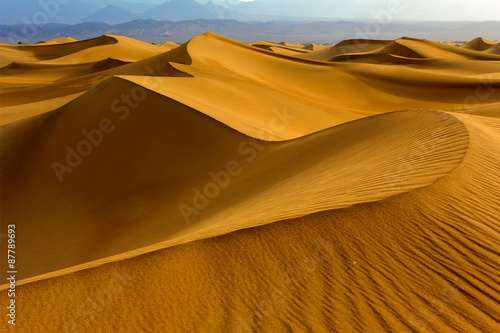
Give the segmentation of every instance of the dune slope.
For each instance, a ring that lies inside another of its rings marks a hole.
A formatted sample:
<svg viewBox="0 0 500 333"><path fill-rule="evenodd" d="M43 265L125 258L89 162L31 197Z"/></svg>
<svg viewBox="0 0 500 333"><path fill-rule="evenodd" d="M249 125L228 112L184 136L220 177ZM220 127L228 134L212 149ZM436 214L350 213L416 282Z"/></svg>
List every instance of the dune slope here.
<svg viewBox="0 0 500 333"><path fill-rule="evenodd" d="M4 124L29 117L56 109L51 102L46 108L43 102L47 100L62 100L56 107L61 106L115 74L118 67L165 52L165 48L121 36L105 35L94 39L81 41L62 40L38 44L9 45L5 44L0 45L0 108L9 108L5 111L1 111L0 124Z"/></svg>
<svg viewBox="0 0 500 333"><path fill-rule="evenodd" d="M1 330L19 332L496 332L499 328L500 270L500 60L485 40L475 40L463 48L407 37L392 41L344 41L332 47L264 42L247 45L208 32L182 45L152 45L117 36L105 36L87 41L63 39L21 47L0 45L2 85L0 116L1 229L4 234L7 223L17 225L17 326L7 325L7 315L0 320ZM0 304L8 304L7 283L0 285ZM8 258L1 256L0 263L6 268ZM0 271L0 279L6 280L6 270Z"/></svg>

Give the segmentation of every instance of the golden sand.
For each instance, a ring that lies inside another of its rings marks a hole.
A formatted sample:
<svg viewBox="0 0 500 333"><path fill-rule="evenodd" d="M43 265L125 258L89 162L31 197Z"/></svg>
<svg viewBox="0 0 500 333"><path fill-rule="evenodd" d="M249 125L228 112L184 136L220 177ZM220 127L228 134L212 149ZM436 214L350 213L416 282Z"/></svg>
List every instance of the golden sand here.
<svg viewBox="0 0 500 333"><path fill-rule="evenodd" d="M16 326L7 324L8 284L0 286L1 332L499 332L500 290L500 59L499 44L480 38L459 46L406 37L394 41L350 40L332 46L262 42L247 45L209 32L182 44L154 45L119 36L108 35L84 41L63 38L35 44L0 45L1 233L6 233L8 224L16 224ZM2 238L1 279L7 281L6 239Z"/></svg>

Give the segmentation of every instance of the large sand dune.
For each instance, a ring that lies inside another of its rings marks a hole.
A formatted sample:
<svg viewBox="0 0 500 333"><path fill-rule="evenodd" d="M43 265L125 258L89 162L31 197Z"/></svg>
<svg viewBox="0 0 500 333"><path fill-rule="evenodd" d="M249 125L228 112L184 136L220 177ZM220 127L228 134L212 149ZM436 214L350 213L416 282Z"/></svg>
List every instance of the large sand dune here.
<svg viewBox="0 0 500 333"><path fill-rule="evenodd" d="M351 40L332 46L263 42L246 45L209 32L182 44L152 45L124 37L108 35L85 41L63 38L31 45L0 45L1 233L7 233L7 224L16 224L17 266L16 327L8 324L4 313L0 323L4 331L33 332L499 332L500 266L500 57L497 43L478 38L460 47L407 37L395 41ZM9 302L7 284L0 286L2 307ZM2 254L0 278L6 281L7 256Z"/></svg>

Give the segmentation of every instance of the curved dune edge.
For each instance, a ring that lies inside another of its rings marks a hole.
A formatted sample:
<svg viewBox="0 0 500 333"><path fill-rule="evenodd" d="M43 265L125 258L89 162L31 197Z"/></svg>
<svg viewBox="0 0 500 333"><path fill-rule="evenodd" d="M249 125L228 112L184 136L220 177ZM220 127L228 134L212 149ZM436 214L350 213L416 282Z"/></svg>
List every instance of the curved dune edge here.
<svg viewBox="0 0 500 333"><path fill-rule="evenodd" d="M15 61L26 61L65 66L65 65L78 64L85 62L93 62L103 60L111 56L137 61L166 51L165 48L123 36L107 35L85 40L65 43L45 44L0 45L1 64L8 63Z"/></svg>
<svg viewBox="0 0 500 333"><path fill-rule="evenodd" d="M492 105L500 103L500 94L496 88L500 79L495 73L500 70L500 64L492 62L484 63L462 59L429 59L417 60L433 66L418 67L369 64L303 61L296 57L279 55L243 44L218 35L206 33L197 37L185 44L185 52L191 61L169 61L169 66L193 76L187 80L161 76L152 78L123 73L120 77L152 90L196 109L250 136L269 141L275 141L291 139L349 121L380 113L408 109L421 109L454 110L461 107L477 90L489 98L478 99L477 108L487 103ZM297 117L286 130L279 133L269 133L268 118L284 110ZM420 47L430 53L438 48L418 40L406 40L416 48ZM220 90L225 92L224 98L220 98ZM453 55L449 51L443 57ZM255 96L266 96L266 98L255 98Z"/></svg>
<svg viewBox="0 0 500 333"><path fill-rule="evenodd" d="M300 58L331 62L342 61L345 59L362 60L366 59L367 62L383 63L388 56L395 58L399 56L408 59L412 59L416 60L445 58L467 60L473 59L480 60L500 60L499 54L494 52L495 42L487 43L481 38L472 41L460 47L453 46L448 44L426 40L409 37L403 37L393 41L389 40L385 41L381 40L347 40L330 47L302 54L295 55Z"/></svg>
<svg viewBox="0 0 500 333"><path fill-rule="evenodd" d="M452 115L437 111L402 111L367 118L342 125L298 139L270 145L263 154L262 158L246 172L250 176L240 180L234 189L230 187L218 197L215 203L204 211L201 220L172 236L168 240L55 271L19 280L20 285L67 274L169 247L282 220L306 215L320 211L344 208L363 203L383 200L389 197L431 185L448 175L459 166L467 151L468 135L464 125ZM331 150L332 156L322 151L326 142L336 142L339 138L345 142ZM374 148L364 154L352 154L360 149L365 149L372 142L376 142L383 147L381 151ZM402 149L397 156L386 151L394 144L394 149ZM366 133L364 138L353 138L354 133ZM245 192L247 199L236 196L240 190ZM169 201L188 202L185 198L172 199ZM183 224L182 216L178 216L176 223ZM306 202L302 201L302 194L311 199ZM307 164L296 161L301 157ZM388 135L384 130L393 131ZM418 129L411 122L418 124ZM4 284L0 289L6 289Z"/></svg>
<svg viewBox="0 0 500 333"><path fill-rule="evenodd" d="M194 331L202 327L208 331L229 332L345 331L372 332L495 332L498 327L500 286L497 276L499 265L497 244L500 240L499 206L495 199L499 196L500 168L500 147L499 142L500 120L459 114L471 137L469 149L461 164L446 177L429 186L373 203L366 203L343 209L326 211L291 220L283 221L178 246L64 276L20 286L19 299L25 306L19 308L19 318L32 318L25 326L30 332L51 329L58 332L91 331L114 332L126 317L126 327L131 331ZM483 183L487 174L489 184Z"/></svg>
<svg viewBox="0 0 500 333"><path fill-rule="evenodd" d="M460 46L461 48L468 49L476 51L486 51L496 44L498 44L494 42L481 37L478 37Z"/></svg>
<svg viewBox="0 0 500 333"><path fill-rule="evenodd" d="M86 92L77 93L36 102L21 104L13 106L2 107L1 109L2 113L0 117L0 126L1 126L17 121L23 121L29 118L37 116L44 113L51 112L47 110L54 110L59 108L85 93Z"/></svg>
<svg viewBox="0 0 500 333"><path fill-rule="evenodd" d="M81 52L94 47L115 45L119 43L118 36L103 35L102 36L86 40L65 43L41 44L26 44L14 45L4 44L0 46L0 51L3 57L2 61L11 59L12 58L18 61L26 60L33 61L48 61L65 57L80 53ZM13 52L11 57L9 52Z"/></svg>
<svg viewBox="0 0 500 333"><path fill-rule="evenodd" d="M91 46L57 59L63 63L36 61L37 65L60 66L59 77L71 74L61 81L47 83L48 77L44 75L44 84L37 79L36 71L29 71L22 75L14 75L7 79L32 84L24 85L12 84L2 85L1 103L5 108L29 102L39 102L90 90L115 75L128 79L210 115L234 128L239 128L238 122L251 122L253 118L231 120L233 110L239 110L237 117L253 108L260 113L286 110L297 113L303 126L273 139L268 131L261 138L270 141L295 138L305 132L310 133L349 121L384 112L411 109L459 110L474 113L474 109L500 104L500 90L496 89L500 82L498 75L500 64L483 52L464 49L440 43L405 37L394 41L378 41L356 40L341 42L335 46L340 62L329 62L316 59L303 59L293 55L283 55L248 45L211 33L205 33L166 53L164 48L117 36L103 36L118 39L118 44ZM74 77L70 75L86 74L73 70L74 64L88 60L89 55L97 61L111 57L121 61L136 61L112 69L94 68L95 73ZM257 122L254 129L246 134L256 137L262 129L262 124ZM21 112L17 118L12 114L3 123L22 119L26 114ZM46 109L40 104L38 114L52 111L49 104ZM415 58L399 56L402 51L419 56ZM225 98L219 98L221 90L226 92ZM188 80L178 80L179 77L192 77ZM20 54L15 61L23 61ZM265 94L266 98L254 98ZM481 96L475 100L469 96Z"/></svg>
<svg viewBox="0 0 500 333"><path fill-rule="evenodd" d="M10 87L15 86L20 87L24 85L29 89L33 82L37 83L33 86L43 89L43 85L62 83L68 83L68 81L76 79L79 80L85 77L129 64L134 62L112 57L106 59L88 63L84 62L80 64L74 64L63 66L52 64L47 64L39 62L14 62L0 69L0 74L2 77L1 87ZM16 106L24 104L21 100ZM2 108L6 103L2 100Z"/></svg>
<svg viewBox="0 0 500 333"><path fill-rule="evenodd" d="M168 48L158 46L121 36L105 35L94 39L57 44L18 45L0 45L0 66L7 66L13 62L24 64L24 70L20 73L17 69L14 74L2 80L1 85L0 104L7 107L32 102L37 102L83 92L93 88L101 82L109 78L121 68L129 63L152 57L168 51ZM53 111L47 108L41 108L40 113Z"/></svg>

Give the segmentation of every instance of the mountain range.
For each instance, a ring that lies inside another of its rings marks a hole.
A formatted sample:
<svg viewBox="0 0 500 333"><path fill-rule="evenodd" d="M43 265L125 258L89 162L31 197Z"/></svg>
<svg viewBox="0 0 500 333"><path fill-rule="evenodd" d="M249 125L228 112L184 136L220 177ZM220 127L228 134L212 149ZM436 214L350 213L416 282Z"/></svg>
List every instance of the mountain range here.
<svg viewBox="0 0 500 333"><path fill-rule="evenodd" d="M92 22L96 21L108 23L122 23L131 21L137 19L150 19L176 21L202 19L213 19L222 18L220 14L227 10L223 7L210 2L202 5L194 0L171 0L140 13L134 13L117 5L109 5L92 14L85 17L82 21L87 22Z"/></svg>
<svg viewBox="0 0 500 333"><path fill-rule="evenodd" d="M419 21L423 19L431 21L498 20L498 15L493 14L500 11L500 2L488 0L477 0L473 2L461 2L458 6L454 0L422 0L417 2L377 0L355 0L349 1L331 0L182 0L119 0L3 0L0 3L0 24L28 24L43 25L49 23L75 24L84 22L99 21L110 24L122 23L138 19L151 19L177 21L199 19L236 19L240 21L269 21L278 20L301 21L365 20L400 21ZM480 10L476 8L489 8L486 10Z"/></svg>
<svg viewBox="0 0 500 333"><path fill-rule="evenodd" d="M0 24L23 24L32 23L39 25L50 23L57 23L72 24L97 21L111 24L127 22L138 19L152 19L178 21L183 20L206 19L237 18L237 13L228 18L229 12L233 12L235 7L227 5L214 3L210 1L204 4L198 2L194 0L170 0L161 4L143 3L135 3L123 1L105 0L100 2L90 1L72 0L65 5L54 1L47 5L42 5L42 3L11 0L3 0L0 4Z"/></svg>
<svg viewBox="0 0 500 333"><path fill-rule="evenodd" d="M217 19L205 19L174 21L162 21L150 19L138 19L126 23L112 24L100 22L89 22L70 25L50 23L40 27L28 27L24 25L0 25L0 42L11 43L35 43L39 41L68 36L81 40L107 34L121 35L138 39L149 42L163 43L167 41L184 42L200 34L209 31L224 35L245 42L253 42L259 40L265 40L316 43L336 43L344 39L357 39L361 38L380 39L394 39L403 36L420 36L427 39L447 41L460 41L469 40L481 35L492 40L500 40L500 21L481 22L394 22L380 27L380 31L375 35L366 33L367 23L360 21L312 22L314 23L294 22L243 22L235 20Z"/></svg>

